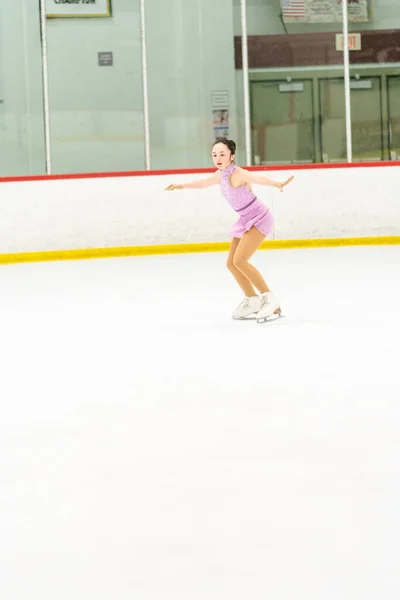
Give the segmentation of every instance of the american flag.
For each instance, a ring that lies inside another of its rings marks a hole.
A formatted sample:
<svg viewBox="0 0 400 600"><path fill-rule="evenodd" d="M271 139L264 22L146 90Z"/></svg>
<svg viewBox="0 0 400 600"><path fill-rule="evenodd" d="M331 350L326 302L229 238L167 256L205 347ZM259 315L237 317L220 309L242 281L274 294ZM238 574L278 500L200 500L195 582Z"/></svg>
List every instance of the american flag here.
<svg viewBox="0 0 400 600"><path fill-rule="evenodd" d="M282 12L284 18L304 18L306 15L305 4L305 0L281 0Z"/></svg>

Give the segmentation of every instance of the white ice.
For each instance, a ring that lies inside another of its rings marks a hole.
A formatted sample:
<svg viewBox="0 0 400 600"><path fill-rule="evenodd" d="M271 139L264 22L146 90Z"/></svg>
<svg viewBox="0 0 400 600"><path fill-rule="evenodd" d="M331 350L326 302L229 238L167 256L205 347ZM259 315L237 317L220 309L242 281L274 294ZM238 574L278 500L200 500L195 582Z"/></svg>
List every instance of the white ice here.
<svg viewBox="0 0 400 600"><path fill-rule="evenodd" d="M233 321L230 316L243 297L225 266L224 253L0 266L0 409L0 599L7 600L393 600L400 598L400 268L400 246L261 251L254 260L281 301L286 318L270 325Z"/></svg>

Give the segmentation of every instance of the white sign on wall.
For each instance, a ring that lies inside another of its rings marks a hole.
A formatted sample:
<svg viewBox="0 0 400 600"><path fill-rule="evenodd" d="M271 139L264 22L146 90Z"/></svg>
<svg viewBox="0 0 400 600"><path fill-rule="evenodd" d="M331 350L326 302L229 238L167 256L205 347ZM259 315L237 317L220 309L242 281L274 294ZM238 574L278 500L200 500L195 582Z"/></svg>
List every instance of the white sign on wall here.
<svg viewBox="0 0 400 600"><path fill-rule="evenodd" d="M111 17L111 0L46 0L46 14L48 18L65 17L77 18L78 17Z"/></svg>

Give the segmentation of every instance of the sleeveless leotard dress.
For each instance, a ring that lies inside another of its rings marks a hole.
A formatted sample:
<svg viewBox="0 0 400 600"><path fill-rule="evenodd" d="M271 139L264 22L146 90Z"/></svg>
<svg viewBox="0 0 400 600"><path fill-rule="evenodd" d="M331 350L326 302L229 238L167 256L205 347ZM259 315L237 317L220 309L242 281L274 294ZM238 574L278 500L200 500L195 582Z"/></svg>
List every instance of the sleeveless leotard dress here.
<svg viewBox="0 0 400 600"><path fill-rule="evenodd" d="M237 167L232 164L221 171L220 189L222 194L226 199L233 210L239 214L239 219L232 228L229 235L235 238L241 238L246 231L250 230L253 226L267 236L272 232L274 223L272 213L257 197L247 186L233 187L230 184L230 178Z"/></svg>

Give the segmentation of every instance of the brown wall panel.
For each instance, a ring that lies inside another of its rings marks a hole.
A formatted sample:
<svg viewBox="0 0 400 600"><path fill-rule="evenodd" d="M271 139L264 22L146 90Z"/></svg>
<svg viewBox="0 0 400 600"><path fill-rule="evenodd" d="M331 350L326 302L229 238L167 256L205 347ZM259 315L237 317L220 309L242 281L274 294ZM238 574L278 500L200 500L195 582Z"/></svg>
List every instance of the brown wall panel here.
<svg viewBox="0 0 400 600"><path fill-rule="evenodd" d="M343 65L342 53L336 50L335 32L324 33L291 34L256 36L248 36L249 68L294 67L333 65ZM400 62L400 30L384 30L380 31L361 31L362 51L351 51L351 64ZM235 69L242 69L242 49L241 36L236 36L235 41Z"/></svg>

